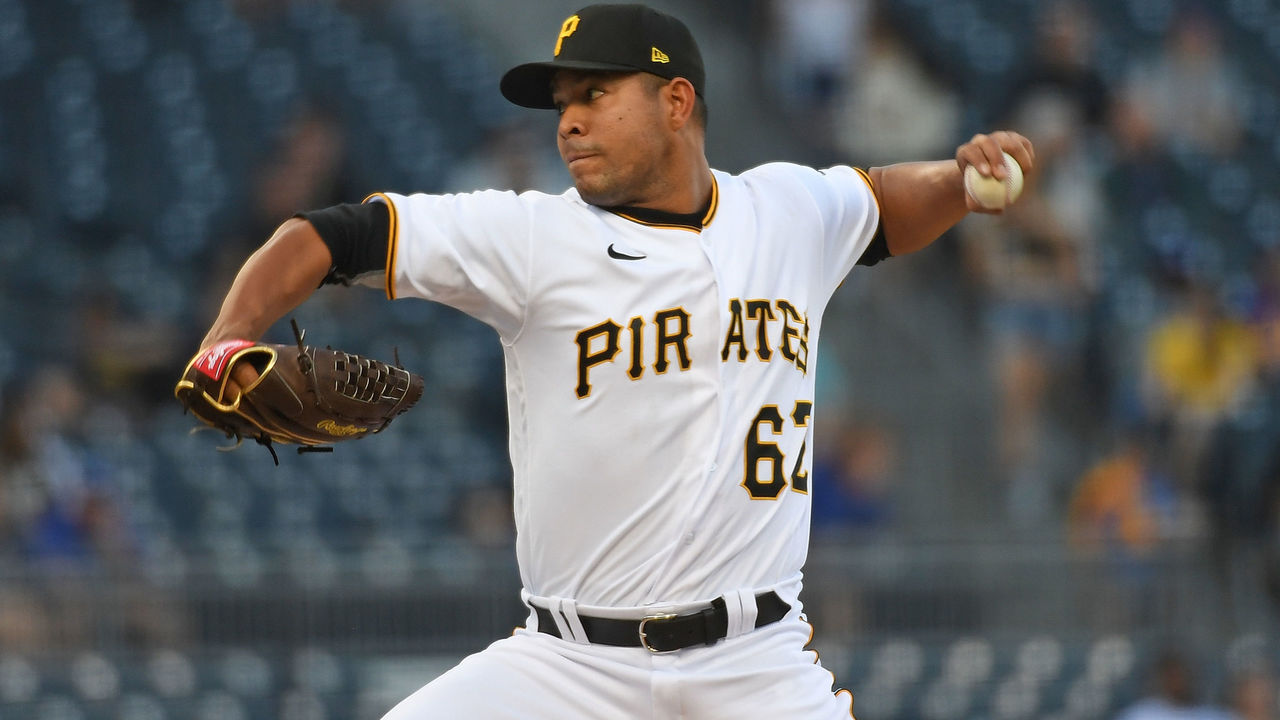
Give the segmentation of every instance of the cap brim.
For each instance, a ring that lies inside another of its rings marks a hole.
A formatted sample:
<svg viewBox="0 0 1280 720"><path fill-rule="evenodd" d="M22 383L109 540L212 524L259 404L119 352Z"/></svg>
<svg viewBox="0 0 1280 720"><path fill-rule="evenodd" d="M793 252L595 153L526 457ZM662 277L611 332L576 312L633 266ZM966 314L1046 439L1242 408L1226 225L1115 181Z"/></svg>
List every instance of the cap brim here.
<svg viewBox="0 0 1280 720"><path fill-rule="evenodd" d="M535 109L554 109L555 105L552 98L551 83L554 74L560 70L575 70L617 72L643 72L638 68L625 65L586 61L551 61L529 63L517 66L505 73L500 82L500 88L504 97L514 104Z"/></svg>

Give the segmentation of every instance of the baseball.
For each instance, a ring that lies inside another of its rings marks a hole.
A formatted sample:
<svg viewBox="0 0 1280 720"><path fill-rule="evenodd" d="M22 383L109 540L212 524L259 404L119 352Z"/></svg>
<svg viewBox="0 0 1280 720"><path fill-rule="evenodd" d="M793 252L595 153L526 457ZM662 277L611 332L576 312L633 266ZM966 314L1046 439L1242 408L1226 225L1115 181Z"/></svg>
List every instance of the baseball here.
<svg viewBox="0 0 1280 720"><path fill-rule="evenodd" d="M1006 178L1002 182L993 177L981 175L973 164L966 167L964 174L964 183L966 191L978 204L987 209L1001 209L1013 203L1019 196L1023 187L1023 169L1009 153L1005 152L1003 156L1006 170Z"/></svg>

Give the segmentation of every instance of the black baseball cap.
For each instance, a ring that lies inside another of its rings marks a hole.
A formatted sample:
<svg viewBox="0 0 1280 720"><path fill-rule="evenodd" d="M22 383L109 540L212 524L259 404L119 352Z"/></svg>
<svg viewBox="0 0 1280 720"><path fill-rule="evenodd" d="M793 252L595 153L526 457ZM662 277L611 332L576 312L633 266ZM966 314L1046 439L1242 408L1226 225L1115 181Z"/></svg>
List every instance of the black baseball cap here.
<svg viewBox="0 0 1280 720"><path fill-rule="evenodd" d="M522 64L511 69L502 77L500 85L502 94L514 104L537 109L552 109L551 82L554 72L563 69L632 72L646 72L668 79L683 77L691 83L699 96L703 95L705 72L701 54L689 29L675 17L640 4L591 5L577 11L563 22L555 43L554 56L551 61Z"/></svg>

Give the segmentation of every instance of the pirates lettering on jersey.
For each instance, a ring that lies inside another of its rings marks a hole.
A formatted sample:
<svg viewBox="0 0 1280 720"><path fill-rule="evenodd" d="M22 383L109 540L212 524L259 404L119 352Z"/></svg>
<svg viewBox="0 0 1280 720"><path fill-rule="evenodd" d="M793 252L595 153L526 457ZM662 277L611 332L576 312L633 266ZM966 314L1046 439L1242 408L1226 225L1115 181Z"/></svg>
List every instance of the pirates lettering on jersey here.
<svg viewBox="0 0 1280 720"><path fill-rule="evenodd" d="M775 347L770 344L771 338L777 332L777 351L789 362L803 373L807 372L809 324L807 314L801 313L790 301L783 299L772 301L762 299L742 300L735 298L729 301L730 320L721 353L722 361L728 362L733 346L737 346L737 359L744 363L749 356L748 339L749 333L754 339L754 351L758 359L766 362L772 359ZM781 320L780 330L776 330L771 323ZM754 322L754 333L750 332L748 326Z"/></svg>
<svg viewBox="0 0 1280 720"><path fill-rule="evenodd" d="M630 350L626 375L633 380L642 379L647 365L646 326L652 325L653 347L652 364L655 374L665 374L674 362L682 370L688 370L692 363L689 347L690 314L682 308L659 310L648 323L641 315L630 318L625 327L610 319L580 331L575 336L578 360L576 397L587 398L591 393L590 371L598 365L613 362L626 343ZM737 346L737 358L741 363L749 357L748 343L753 344L756 357L765 362L772 360L775 352L803 373L807 372L809 325L808 317L786 299L770 300L756 299L745 301L735 298L729 301L730 320L721 353L722 361L728 362L733 346ZM747 331L750 323L754 323L754 332Z"/></svg>
<svg viewBox="0 0 1280 720"><path fill-rule="evenodd" d="M688 370L692 362L688 344L690 336L690 315L683 307L657 311L653 317L653 368L656 374L666 373L673 362L682 370ZM578 369L575 393L578 398L589 397L591 390L589 376L591 369L598 365L613 361L622 348L623 327L611 319L578 332L575 337L578 354ZM645 333L646 321L637 315L629 320L626 327L626 341L630 346L630 360L626 373L631 380L638 380L643 376L645 368Z"/></svg>

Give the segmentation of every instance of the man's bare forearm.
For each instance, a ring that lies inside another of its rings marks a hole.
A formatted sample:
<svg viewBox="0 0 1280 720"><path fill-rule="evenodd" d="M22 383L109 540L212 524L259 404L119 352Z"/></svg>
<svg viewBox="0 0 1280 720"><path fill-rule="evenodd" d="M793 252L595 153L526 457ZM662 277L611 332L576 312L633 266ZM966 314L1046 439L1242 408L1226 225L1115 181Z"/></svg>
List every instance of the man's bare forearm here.
<svg viewBox="0 0 1280 720"><path fill-rule="evenodd" d="M881 210L881 223L890 252L895 256L904 255L923 249L966 216L969 211L966 205L960 170L954 160L905 163L872 169L871 175L876 187Z"/></svg>
<svg viewBox="0 0 1280 720"><path fill-rule="evenodd" d="M310 297L329 271L332 261L328 248L309 222L295 218L287 221L279 227L270 240L252 254L238 272L225 298L218 316L200 346L204 348L221 341L236 338L257 340L275 322Z"/></svg>
<svg viewBox="0 0 1280 720"><path fill-rule="evenodd" d="M1034 149L1030 141L1016 132L998 131L990 134L980 134L958 147L954 160L905 163L871 169L869 173L881 212L881 225L891 254L897 256L917 251L926 247L971 212L1001 212L984 208L964 191L963 169L974 164L980 174L1003 180L1005 175L1002 152L1009 152L1025 173L1030 173L1034 166Z"/></svg>

